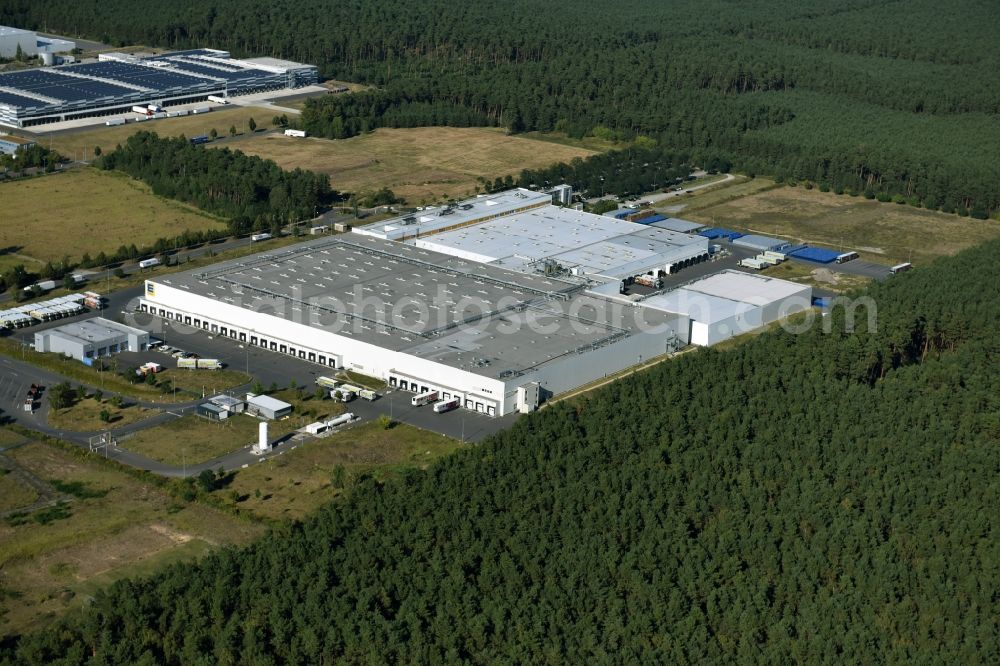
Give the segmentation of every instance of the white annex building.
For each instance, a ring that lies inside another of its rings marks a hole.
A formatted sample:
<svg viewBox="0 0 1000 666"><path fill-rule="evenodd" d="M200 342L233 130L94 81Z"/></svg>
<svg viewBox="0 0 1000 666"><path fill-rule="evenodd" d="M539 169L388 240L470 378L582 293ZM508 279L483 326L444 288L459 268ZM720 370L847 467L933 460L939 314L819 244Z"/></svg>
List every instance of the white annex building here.
<svg viewBox="0 0 1000 666"><path fill-rule="evenodd" d="M722 338L724 321L714 308L707 315L684 302L671 305L669 292L637 301L619 295L621 281L641 274L665 275L708 256L707 238L615 220L551 205L552 195L514 190L355 229L355 233L321 238L281 249L147 281L140 310L218 335L325 366L352 370L385 380L390 386L414 392L438 391L440 399L459 398L463 407L494 416L534 410L541 400L573 389L692 343L708 345ZM808 308L810 288L733 271L720 281L704 280L684 288L707 299L713 289L726 293L721 298L758 326L785 312L791 299Z"/></svg>
<svg viewBox="0 0 1000 666"><path fill-rule="evenodd" d="M71 51L77 46L74 42L60 39L42 36L33 31L0 25L0 58L14 58L20 49L21 54L26 57L34 57L40 54L51 54Z"/></svg>

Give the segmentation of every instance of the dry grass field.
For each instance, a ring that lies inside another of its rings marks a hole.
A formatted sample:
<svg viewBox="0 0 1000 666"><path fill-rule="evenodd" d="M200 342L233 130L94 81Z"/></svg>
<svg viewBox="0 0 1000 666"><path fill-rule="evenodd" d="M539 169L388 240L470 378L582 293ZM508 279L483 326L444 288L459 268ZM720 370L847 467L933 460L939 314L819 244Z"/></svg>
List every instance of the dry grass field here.
<svg viewBox="0 0 1000 666"><path fill-rule="evenodd" d="M120 441L119 446L157 461L176 465L201 463L252 444L257 438L258 420L249 416L237 415L220 422L211 421L195 415L191 415L140 431ZM271 427L271 435L277 435L279 428Z"/></svg>
<svg viewBox="0 0 1000 666"><path fill-rule="evenodd" d="M273 160L286 169L298 167L330 175L333 189L356 193L387 187L414 204L427 203L445 198L465 196L475 192L478 177L493 178L578 157L585 157L596 152L589 149L507 135L501 129L430 127L406 129L379 129L370 134L343 140L331 140L316 138L298 139L275 135L247 136L226 145L244 152Z"/></svg>
<svg viewBox="0 0 1000 666"><path fill-rule="evenodd" d="M152 131L161 136L187 136L208 135L213 127L221 137L228 136L230 127L235 126L239 132L247 131L248 119L253 118L260 127L267 127L276 113L272 110L231 106L223 109L216 109L209 113L135 123L112 127L100 126L70 130L45 136L39 139L42 144L48 146L65 156L74 159L92 159L94 146L99 146L105 151L109 151L138 131Z"/></svg>
<svg viewBox="0 0 1000 666"><path fill-rule="evenodd" d="M30 505L38 498L38 494L31 488L10 474L6 469L0 468L0 513L5 513L26 506Z"/></svg>
<svg viewBox="0 0 1000 666"><path fill-rule="evenodd" d="M41 523L29 515L20 521L8 519L0 522L0 622L0 635L38 628L69 608L81 607L96 589L122 577L149 573L170 562L190 560L221 545L246 543L263 532L262 527L196 503L180 503L159 488L103 464L68 453L52 445L33 443L6 453L9 457L40 479L52 482L78 482L76 496L66 503L61 516Z"/></svg>
<svg viewBox="0 0 1000 666"><path fill-rule="evenodd" d="M86 398L67 408L59 409L50 409L47 416L49 426L63 430L85 432L96 431L111 428L117 428L149 418L158 414L158 410L144 408L138 405L134 405L122 408L116 408L106 400L99 402L92 398ZM111 420L106 423L101 420L100 415L103 410L107 410Z"/></svg>
<svg viewBox="0 0 1000 666"><path fill-rule="evenodd" d="M190 415L139 432L120 441L121 448L136 452L151 459L175 465L200 463L248 446L257 441L259 420L251 416L239 414L220 422L211 421L195 415ZM301 399L294 390L287 389L270 394L293 405L292 414L282 420L269 422L269 435L272 439L289 433L319 419L331 418L346 411L343 403L327 400L317 400L311 391L303 391Z"/></svg>
<svg viewBox="0 0 1000 666"><path fill-rule="evenodd" d="M59 261L65 256L78 259L86 252L114 251L121 244L145 244L189 230L221 228L224 223L192 207L153 195L147 186L122 174L83 168L46 176L0 184L0 199L3 209L3 222L0 226L0 250L4 263L24 263L30 267L31 262Z"/></svg>
<svg viewBox="0 0 1000 666"><path fill-rule="evenodd" d="M862 287L871 282L870 278L831 270L826 267L799 261L786 261L777 265L763 269L760 273L769 277L774 277L809 285L813 287L835 292L845 292Z"/></svg>
<svg viewBox="0 0 1000 666"><path fill-rule="evenodd" d="M693 220L838 249L842 248L856 250L868 259L886 264L907 261L925 263L938 256L951 255L985 240L1000 236L1000 222L993 220L979 220L891 203L886 203L796 187L780 187L707 205L697 205L684 209L679 215Z"/></svg>
<svg viewBox="0 0 1000 666"><path fill-rule="evenodd" d="M368 473L382 479L404 468L424 468L435 460L452 452L461 446L456 440L400 423L387 430L374 423L369 423L311 441L283 455L272 457L265 462L238 470L231 486L244 498L238 505L260 516L282 519L299 519L348 490L359 474Z"/></svg>
<svg viewBox="0 0 1000 666"><path fill-rule="evenodd" d="M745 176L736 175L733 179L711 187L695 190L691 194L680 197L668 199L663 202L663 209L669 212L683 211L681 217L692 217L694 211L700 211L704 209L710 209L723 203L738 200L776 187L776 182L766 178L757 178L751 179Z"/></svg>

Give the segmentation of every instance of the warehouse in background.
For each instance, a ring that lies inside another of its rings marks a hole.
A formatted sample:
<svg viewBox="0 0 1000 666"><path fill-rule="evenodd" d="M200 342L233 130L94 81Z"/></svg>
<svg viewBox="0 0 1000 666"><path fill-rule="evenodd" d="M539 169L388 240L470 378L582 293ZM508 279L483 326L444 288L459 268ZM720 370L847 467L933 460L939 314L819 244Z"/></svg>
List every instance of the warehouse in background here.
<svg viewBox="0 0 1000 666"><path fill-rule="evenodd" d="M37 35L37 32L12 27L0 26L0 58L13 58L17 57L19 49L22 56L29 57L41 56L46 60L46 64L52 64L51 58L57 53L71 52L77 45L71 41Z"/></svg>
<svg viewBox="0 0 1000 666"><path fill-rule="evenodd" d="M25 150L37 144L35 141L5 134L0 134L0 154L6 154L13 155L21 150Z"/></svg>
<svg viewBox="0 0 1000 666"><path fill-rule="evenodd" d="M91 319L67 324L35 333L35 351L57 353L82 361L89 365L97 358L106 357L124 351L143 351L147 349L150 335L145 331L99 317Z"/></svg>
<svg viewBox="0 0 1000 666"><path fill-rule="evenodd" d="M101 53L98 61L0 73L0 125L20 128L83 118L133 114L136 107L143 108L143 121L156 107L161 113L165 107L208 101L224 103L231 97L263 92L299 88L317 83L318 71L315 66L270 58L234 59L228 52L211 49L195 49L146 57L123 53Z"/></svg>

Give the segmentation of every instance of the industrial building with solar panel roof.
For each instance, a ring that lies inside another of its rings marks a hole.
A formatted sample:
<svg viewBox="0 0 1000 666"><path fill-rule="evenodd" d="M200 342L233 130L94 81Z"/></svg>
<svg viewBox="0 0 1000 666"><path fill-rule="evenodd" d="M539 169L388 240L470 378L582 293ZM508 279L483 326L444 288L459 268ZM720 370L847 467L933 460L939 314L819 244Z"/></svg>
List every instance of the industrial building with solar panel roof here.
<svg viewBox="0 0 1000 666"><path fill-rule="evenodd" d="M517 188L354 228L351 232L147 281L139 310L215 335L328 367L353 371L382 379L392 388L419 393L436 392L438 400L458 399L461 407L493 416L534 410L542 401L693 344L709 345L811 307L810 287L738 271L721 271L671 291L650 287L644 294L629 293L626 284L651 283L709 259L707 237L590 214L553 204L552 194Z"/></svg>
<svg viewBox="0 0 1000 666"><path fill-rule="evenodd" d="M122 53L104 53L99 55L99 61L0 73L0 125L23 128L77 119L129 114L135 106L155 105L166 108L205 101L211 97L223 100L240 95L300 88L318 83L318 71L315 66L270 58L234 59L228 52L211 49L195 49L146 57Z"/></svg>

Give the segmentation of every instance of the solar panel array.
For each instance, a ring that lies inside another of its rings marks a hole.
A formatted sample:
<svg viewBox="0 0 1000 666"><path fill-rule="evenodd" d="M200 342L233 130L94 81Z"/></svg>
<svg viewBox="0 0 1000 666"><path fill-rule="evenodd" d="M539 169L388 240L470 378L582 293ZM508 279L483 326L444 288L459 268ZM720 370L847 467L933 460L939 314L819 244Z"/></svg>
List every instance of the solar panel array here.
<svg viewBox="0 0 1000 666"><path fill-rule="evenodd" d="M117 80L127 83L157 90L164 90L180 86L200 85L205 81L201 78L185 75L179 72L146 66L120 62L107 61L80 65L73 68L73 72L81 74Z"/></svg>
<svg viewBox="0 0 1000 666"><path fill-rule="evenodd" d="M112 60L0 73L0 124L22 126L58 120L60 114L67 114L63 120L85 114L92 109L118 113L137 103L169 103L173 101L194 101L207 95L234 95L306 85L316 82L316 68L305 66L291 74L229 59L227 52L196 49L142 58L118 54Z"/></svg>
<svg viewBox="0 0 1000 666"><path fill-rule="evenodd" d="M134 92L127 88L81 78L59 74L52 70L35 69L14 72L0 76L0 87L11 88L64 101L71 101L127 94Z"/></svg>
<svg viewBox="0 0 1000 666"><path fill-rule="evenodd" d="M45 104L45 103L38 100L10 93L2 91L0 91L0 103L20 107L33 107Z"/></svg>

